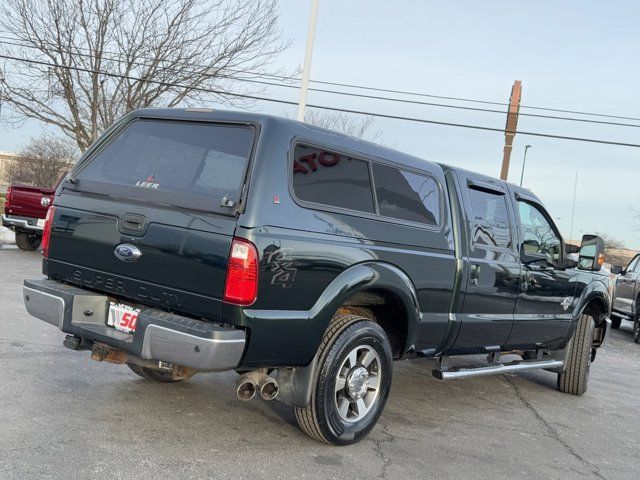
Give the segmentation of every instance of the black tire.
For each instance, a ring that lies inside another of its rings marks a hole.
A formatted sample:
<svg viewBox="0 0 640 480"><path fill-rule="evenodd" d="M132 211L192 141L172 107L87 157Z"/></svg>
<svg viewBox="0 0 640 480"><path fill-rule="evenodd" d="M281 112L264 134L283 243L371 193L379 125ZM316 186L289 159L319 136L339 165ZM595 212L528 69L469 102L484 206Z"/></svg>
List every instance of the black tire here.
<svg viewBox="0 0 640 480"><path fill-rule="evenodd" d="M621 321L622 321L621 317L613 316L610 317L611 323L611 328L614 329L619 329L619 328L621 325Z"/></svg>
<svg viewBox="0 0 640 480"><path fill-rule="evenodd" d="M127 363L127 366L136 374L144 379L156 382L165 383L175 383L183 381L187 379L186 377L178 378L174 378L171 371L165 370L156 369L144 367L131 363Z"/></svg>
<svg viewBox="0 0 640 480"><path fill-rule="evenodd" d="M311 404L304 408L294 407L294 411L298 424L303 431L316 440L336 445L346 445L355 443L364 438L375 425L386 403L392 381L392 350L388 339L383 329L377 324L363 317L349 313L335 315L324 335L318 351L318 366L311 397ZM362 357L357 357L359 349L363 352L370 352L378 357L370 364L378 367L375 376L368 376L363 388L365 402L371 391L376 393L362 418L358 420L359 413L354 413L355 419L345 421L338 410L338 401L357 402L348 397L346 385L343 392L336 388L339 374L350 367L345 367L348 358L356 350L357 365L352 365L348 374L344 373L345 378L349 379L352 372L363 368L359 362L367 363ZM370 387L370 381L378 376L377 387Z"/></svg>
<svg viewBox="0 0 640 480"><path fill-rule="evenodd" d="M24 251L33 251L37 250L40 246L42 237L38 235L34 235L24 232L15 232L15 240L18 248Z"/></svg>
<svg viewBox="0 0 640 480"><path fill-rule="evenodd" d="M592 357L593 339L595 324L593 317L584 313L579 321L572 339L569 344L564 372L558 374L557 386L560 391L574 395L581 395L585 393L588 385L590 365Z"/></svg>
<svg viewBox="0 0 640 480"><path fill-rule="evenodd" d="M640 315L636 314L634 317L633 328L633 339L636 344L640 344Z"/></svg>

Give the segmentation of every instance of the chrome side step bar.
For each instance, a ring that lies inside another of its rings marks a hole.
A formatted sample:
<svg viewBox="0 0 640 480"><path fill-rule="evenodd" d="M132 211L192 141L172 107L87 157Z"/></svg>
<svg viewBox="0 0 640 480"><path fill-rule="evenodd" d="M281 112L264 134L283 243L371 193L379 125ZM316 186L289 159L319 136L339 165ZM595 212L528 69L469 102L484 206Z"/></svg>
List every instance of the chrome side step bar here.
<svg viewBox="0 0 640 480"><path fill-rule="evenodd" d="M432 375L439 380L449 380L500 374L525 371L539 369L555 369L563 366L563 361L550 359L548 360L518 361L504 364L498 363L490 364L485 366L469 367L453 367L447 370L435 369L432 371Z"/></svg>

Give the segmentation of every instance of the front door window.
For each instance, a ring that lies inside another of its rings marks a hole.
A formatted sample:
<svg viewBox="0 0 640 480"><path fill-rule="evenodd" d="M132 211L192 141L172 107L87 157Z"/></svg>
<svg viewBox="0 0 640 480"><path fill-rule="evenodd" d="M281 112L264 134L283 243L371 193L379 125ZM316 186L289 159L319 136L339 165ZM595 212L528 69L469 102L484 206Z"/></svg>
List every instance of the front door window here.
<svg viewBox="0 0 640 480"><path fill-rule="evenodd" d="M547 220L541 211L535 206L529 203L523 201L519 201L519 213L522 229L523 241L522 246L524 253L528 255L545 257L550 265L556 265L560 258L561 246L561 242L553 227Z"/></svg>

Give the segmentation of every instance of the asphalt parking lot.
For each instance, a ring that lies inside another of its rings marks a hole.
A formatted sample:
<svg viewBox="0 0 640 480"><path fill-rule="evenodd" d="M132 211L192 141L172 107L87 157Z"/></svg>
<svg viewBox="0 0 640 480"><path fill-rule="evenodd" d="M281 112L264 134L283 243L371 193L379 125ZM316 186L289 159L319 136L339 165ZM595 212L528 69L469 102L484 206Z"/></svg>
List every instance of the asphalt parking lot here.
<svg viewBox="0 0 640 480"><path fill-rule="evenodd" d="M613 331L592 369L589 391L582 397L571 397L555 390L555 375L545 371L443 383L431 378L432 363L418 360L397 362L390 399L378 425L365 441L350 447L332 447L312 441L297 428L291 409L277 402L239 402L234 395L235 373L198 375L184 384L166 385L152 384L137 377L126 367L91 361L87 352L72 352L62 347L63 333L25 314L21 297L21 280L40 276L40 255L20 251L11 246L0 246L0 354L5 372L0 384L0 479L69 478L168 478L397 479L536 478L571 479L575 478L640 479L640 347L631 340L631 325L625 321L619 331Z"/></svg>

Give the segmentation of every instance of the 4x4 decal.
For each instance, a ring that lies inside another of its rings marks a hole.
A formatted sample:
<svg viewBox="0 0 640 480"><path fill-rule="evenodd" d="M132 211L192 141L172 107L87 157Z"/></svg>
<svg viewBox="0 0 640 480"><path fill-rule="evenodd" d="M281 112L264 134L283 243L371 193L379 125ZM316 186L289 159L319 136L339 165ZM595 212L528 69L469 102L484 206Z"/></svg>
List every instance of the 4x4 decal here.
<svg viewBox="0 0 640 480"><path fill-rule="evenodd" d="M269 254L268 258L268 262L271 266L271 272L274 272L271 282L272 285L278 285L284 288L290 288L295 279L295 276L298 270L293 266L292 255L292 249L279 249Z"/></svg>

